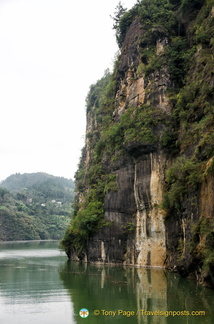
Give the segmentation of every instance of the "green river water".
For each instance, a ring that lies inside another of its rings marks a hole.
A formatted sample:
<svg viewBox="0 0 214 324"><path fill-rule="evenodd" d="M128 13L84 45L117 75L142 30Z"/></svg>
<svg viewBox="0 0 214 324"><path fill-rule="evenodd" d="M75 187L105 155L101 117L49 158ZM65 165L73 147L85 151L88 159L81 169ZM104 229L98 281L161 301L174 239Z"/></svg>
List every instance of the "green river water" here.
<svg viewBox="0 0 214 324"><path fill-rule="evenodd" d="M72 263L68 262L64 253L58 250L58 242L52 241L33 241L29 242L0 242L0 324L49 324L100 323L177 324L196 323L214 324L214 291L200 286L193 280L182 279L178 274L172 273L159 269L150 269L115 266L109 266ZM80 317L88 315L87 311L80 309L87 309L90 314L86 317Z"/></svg>

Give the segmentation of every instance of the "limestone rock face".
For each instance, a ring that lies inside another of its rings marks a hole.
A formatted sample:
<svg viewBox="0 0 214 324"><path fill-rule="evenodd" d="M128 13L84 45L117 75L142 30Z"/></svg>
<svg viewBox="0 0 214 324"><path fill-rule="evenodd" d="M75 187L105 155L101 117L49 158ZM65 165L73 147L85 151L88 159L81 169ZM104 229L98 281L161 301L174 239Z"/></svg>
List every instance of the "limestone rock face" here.
<svg viewBox="0 0 214 324"><path fill-rule="evenodd" d="M204 182L202 184L200 195L200 215L208 218L212 217L213 214L214 216L214 177L211 175L210 175L206 177ZM213 162L214 158L212 158L208 161L207 166L208 168Z"/></svg>
<svg viewBox="0 0 214 324"><path fill-rule="evenodd" d="M163 171L165 163L165 157L155 153L149 155L147 160L139 161L135 166L135 184L134 188L135 196L135 201L137 206L136 221L136 248L138 256L137 259L137 264L145 266L158 266L163 267L166 255L165 238L165 227L163 221L163 212L161 213L159 206L162 200L164 177L164 173Z"/></svg>
<svg viewBox="0 0 214 324"><path fill-rule="evenodd" d="M130 160L130 164L123 167L115 171L117 182L118 190L109 192L105 198L105 220L111 224L111 226L102 230L91 239L88 245L88 255L87 260L91 262L104 262L130 264L142 266L148 266L163 267L166 258L165 231L163 212L160 210L159 205L162 199L164 179L164 173L165 157L156 153L151 153L143 155L137 159Z"/></svg>
<svg viewBox="0 0 214 324"><path fill-rule="evenodd" d="M80 259L89 262L112 263L152 267L165 267L186 276L193 274L199 281L214 288L214 264L213 260L214 234L213 216L214 212L213 110L213 75L211 62L213 58L213 43L209 39L210 35L209 28L213 14L213 8L210 13L199 6L195 12L189 14L192 20L188 29L188 19L179 11L179 24L175 23L173 32L156 24L149 29L137 14L127 29L113 78L103 93L100 89L107 84L102 78L96 86L92 87L88 100L92 104L87 107L86 143L77 179L77 198L79 213L71 235L74 245L68 250L69 257L74 260ZM200 15L207 13L204 26ZM78 233L82 233L83 241L79 241ZM205 28L206 37L200 32ZM197 46L192 47L192 42L196 42ZM198 32L193 36L193 30ZM105 93L112 93L109 97ZM85 207L88 213L84 212Z"/></svg>
<svg viewBox="0 0 214 324"><path fill-rule="evenodd" d="M102 229L94 236L89 240L84 258L89 262L107 262L114 263L133 264L141 266L150 266L163 267L166 257L165 230L163 212L160 208L163 192L165 168L167 163L165 154L153 143L131 142L124 145L125 153L114 166L108 166L116 177L117 190L107 192L105 196L104 207L105 214L104 218L111 226ZM170 113L171 109L166 93L166 89L170 82L167 69L163 68L161 72L157 72L152 76L153 80L146 79L144 73L138 74L136 69L140 63L140 40L144 32L138 18L136 19L130 27L125 39L121 52L120 63L118 69L117 82L118 86L116 91L114 109L112 118L116 123L119 122L126 109L132 107L138 107L143 104L149 104L155 101L155 105L159 111ZM92 118L90 111L87 115L87 134L96 128L96 119ZM91 151L90 146L90 141L86 138L86 169L90 162ZM168 40L159 40L157 47L157 52L161 55Z"/></svg>

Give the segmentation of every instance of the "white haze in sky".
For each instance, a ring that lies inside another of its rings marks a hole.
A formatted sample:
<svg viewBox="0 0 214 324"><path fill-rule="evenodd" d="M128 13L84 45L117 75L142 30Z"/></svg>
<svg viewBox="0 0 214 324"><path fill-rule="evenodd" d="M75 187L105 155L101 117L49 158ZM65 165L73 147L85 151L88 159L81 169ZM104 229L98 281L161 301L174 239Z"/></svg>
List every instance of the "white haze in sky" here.
<svg viewBox="0 0 214 324"><path fill-rule="evenodd" d="M76 171L84 141L85 129L85 100L90 86L103 76L105 69L111 68L115 54L118 50L115 39L115 32L112 28L113 22L111 18L119 1L113 0L0 0L0 109L1 113L0 134L0 181L14 173L46 172L58 176L73 178ZM123 0L122 4L129 9L135 4L136 0Z"/></svg>

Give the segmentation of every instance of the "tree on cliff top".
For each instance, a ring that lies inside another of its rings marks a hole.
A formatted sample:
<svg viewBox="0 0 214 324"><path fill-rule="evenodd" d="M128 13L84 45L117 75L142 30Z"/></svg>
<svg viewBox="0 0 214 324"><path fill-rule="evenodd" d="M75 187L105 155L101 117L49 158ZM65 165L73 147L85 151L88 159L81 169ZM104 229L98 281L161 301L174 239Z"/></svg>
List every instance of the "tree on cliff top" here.
<svg viewBox="0 0 214 324"><path fill-rule="evenodd" d="M119 0L119 2L115 9L114 16L110 16L113 20L114 21L113 25L113 29L115 29L116 33L116 37L117 43L119 47L120 48L121 48L123 40L123 34L126 33L126 27L125 29L121 27L122 23L121 24L122 19L120 19L124 16L127 11L127 9L123 7L122 3Z"/></svg>

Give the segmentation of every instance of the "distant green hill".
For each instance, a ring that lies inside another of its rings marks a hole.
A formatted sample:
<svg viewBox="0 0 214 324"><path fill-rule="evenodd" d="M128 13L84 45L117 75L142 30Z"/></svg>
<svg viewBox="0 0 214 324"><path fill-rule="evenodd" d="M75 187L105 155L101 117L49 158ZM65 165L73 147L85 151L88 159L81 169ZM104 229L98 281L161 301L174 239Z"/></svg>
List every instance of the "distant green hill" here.
<svg viewBox="0 0 214 324"><path fill-rule="evenodd" d="M0 240L22 240L45 239L61 239L66 228L70 220L71 206L74 196L74 181L61 177L57 177L44 173L26 173L24 174L15 174L10 176L0 184Z"/></svg>
<svg viewBox="0 0 214 324"><path fill-rule="evenodd" d="M36 173L26 173L22 174L18 173L12 175L6 178L0 185L0 186L5 188L12 192L22 190L20 189L26 188L30 188L37 185L43 184L48 181L54 185L60 185L60 187L66 187L74 189L74 184L73 180L71 180L61 177L57 177L46 173L40 172Z"/></svg>

